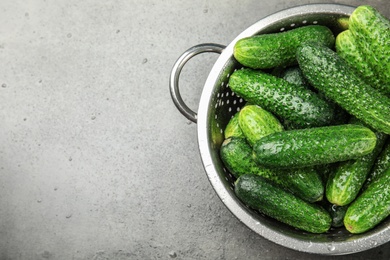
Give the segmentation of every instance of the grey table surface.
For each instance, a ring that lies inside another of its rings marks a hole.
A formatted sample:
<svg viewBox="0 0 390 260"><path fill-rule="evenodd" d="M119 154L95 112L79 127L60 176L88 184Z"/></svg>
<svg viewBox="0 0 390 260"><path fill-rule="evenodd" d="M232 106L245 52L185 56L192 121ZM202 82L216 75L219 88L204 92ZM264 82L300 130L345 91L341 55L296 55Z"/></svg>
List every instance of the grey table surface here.
<svg viewBox="0 0 390 260"><path fill-rule="evenodd" d="M371 4L390 17L390 2L386 0L352 1L282 1L226 0L206 1L108 0L104 1L44 0L1 0L0 6L0 259L279 259L323 259L336 258L306 254L282 247L259 236L242 224L225 206L211 187L202 165L198 148L196 125L183 117L174 106L168 91L168 79L173 64L180 54L190 47L200 43L211 42L227 45L242 31L264 16L286 8L307 3L340 3L352 5ZM180 81L184 100L196 111L204 82L218 54L200 55L186 65ZM338 258L343 259L390 259L389 243L368 251Z"/></svg>

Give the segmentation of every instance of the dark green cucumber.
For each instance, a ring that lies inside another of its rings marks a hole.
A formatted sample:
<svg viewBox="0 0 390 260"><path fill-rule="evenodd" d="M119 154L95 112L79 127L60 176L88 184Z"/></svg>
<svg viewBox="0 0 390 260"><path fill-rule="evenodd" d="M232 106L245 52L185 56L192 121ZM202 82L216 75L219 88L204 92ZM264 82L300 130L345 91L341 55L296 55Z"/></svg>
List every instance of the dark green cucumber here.
<svg viewBox="0 0 390 260"><path fill-rule="evenodd" d="M297 57L299 65L308 81L316 88L338 104L344 109L352 115L366 123L366 124L379 131L390 134L390 98L383 95L381 93L364 82L337 53L327 47L316 44L305 44L298 48Z"/></svg>
<svg viewBox="0 0 390 260"><path fill-rule="evenodd" d="M382 84L382 88L386 93L390 94L390 21L377 10L371 6L367 5L361 5L354 10L350 17L349 29L356 39L362 53L365 58L365 62L368 63Z"/></svg>
<svg viewBox="0 0 390 260"><path fill-rule="evenodd" d="M372 152L359 158L342 162L335 171L332 172L328 179L326 187L326 196L328 201L336 205L341 206L347 205L353 201L358 195L371 169L375 162L376 158L380 152L387 137L388 136L380 132L376 132L377 141L375 147ZM362 123L353 118L350 123L358 124L362 125Z"/></svg>
<svg viewBox="0 0 390 260"><path fill-rule="evenodd" d="M234 191L238 198L244 203L250 207L261 212L266 215L279 221L299 229L314 233L323 233L329 230L332 221L328 212L320 206L304 201L291 193L284 190L265 178L255 175L246 174L237 179Z"/></svg>
<svg viewBox="0 0 390 260"><path fill-rule="evenodd" d="M307 201L312 202L318 201L323 198L324 190L324 185L318 173L313 169L278 170L259 166L254 161L251 156L252 152L252 149L245 139L240 137L230 137L223 142L220 151L222 161L227 169L237 178L244 174L253 174L265 177L278 185L284 189Z"/></svg>
<svg viewBox="0 0 390 260"><path fill-rule="evenodd" d="M287 81L264 72L250 69L241 69L236 71L230 76L229 83L230 88L237 94L245 100L257 105L268 111L274 115L286 125L289 125L294 128L302 128L326 125L333 121L334 114L333 107L325 101L319 98L317 94L302 86L292 84Z"/></svg>
<svg viewBox="0 0 390 260"><path fill-rule="evenodd" d="M390 138L387 138L387 142L384 146L381 152L378 156L374 165L368 177L367 178L366 182L363 187L363 189L366 189L368 185L376 179L388 169L390 168Z"/></svg>
<svg viewBox="0 0 390 260"><path fill-rule="evenodd" d="M294 29L284 32L258 35L241 39L237 41L234 47L233 54L238 62L247 67L257 69L265 69L274 68L280 66L286 66L296 64L295 53L296 53L296 49L302 42L311 41L319 42L330 47L334 45L335 38L331 30L325 26L315 25L311 25Z"/></svg>
<svg viewBox="0 0 390 260"><path fill-rule="evenodd" d="M298 85L304 86L310 89L311 87L309 83L304 76L299 66L290 66L288 67L279 67L275 68L272 72L272 75L274 75L287 81L293 84Z"/></svg>
<svg viewBox="0 0 390 260"><path fill-rule="evenodd" d="M225 139L226 139L233 136L241 137L245 137L239 125L239 121L238 116L239 118L239 112L236 112L236 113L229 121L226 127L225 126L224 135Z"/></svg>
<svg viewBox="0 0 390 260"><path fill-rule="evenodd" d="M369 58L369 57L361 52L357 44L357 40L351 32L350 30L346 30L337 35L335 45L337 54L341 57L348 63L350 67L354 69L356 73L364 79L366 83L379 90L385 92L384 90L386 86L374 72L369 63L365 60Z"/></svg>
<svg viewBox="0 0 390 260"><path fill-rule="evenodd" d="M256 105L246 105L240 110L238 120L240 128L241 129L249 144L252 145L258 140L263 137L271 133L283 131L283 127L279 120L269 112Z"/></svg>
<svg viewBox="0 0 390 260"><path fill-rule="evenodd" d="M349 160L358 158L371 152L375 148L377 137L369 128L358 125L346 124L340 125L294 130L290 130L271 134L260 139L253 147L253 157L258 164L268 167L278 167L282 168L301 167L307 167L317 165Z"/></svg>
<svg viewBox="0 0 390 260"><path fill-rule="evenodd" d="M332 218L332 227L340 227L344 226L343 220L344 220L345 215L348 208L348 204L347 206L338 206L333 204L329 204L327 209L330 214Z"/></svg>
<svg viewBox="0 0 390 260"><path fill-rule="evenodd" d="M347 230L352 233L362 233L371 229L378 225L383 220L390 215L390 168L372 182L364 192L357 197L355 201L351 203L347 210L344 220L344 224Z"/></svg>

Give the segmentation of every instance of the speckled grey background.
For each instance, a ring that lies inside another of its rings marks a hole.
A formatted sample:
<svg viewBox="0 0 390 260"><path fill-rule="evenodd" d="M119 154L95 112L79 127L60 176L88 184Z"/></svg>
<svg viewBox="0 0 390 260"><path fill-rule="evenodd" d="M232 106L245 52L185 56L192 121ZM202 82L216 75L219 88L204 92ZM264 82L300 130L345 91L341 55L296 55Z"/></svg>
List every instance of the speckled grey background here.
<svg viewBox="0 0 390 260"><path fill-rule="evenodd" d="M168 89L168 79L173 63L184 50L199 43L212 42L227 45L242 31L264 16L288 7L307 3L324 2L357 5L367 3L379 8L385 15L390 16L390 2L386 0L356 1L288 1L228 0L204 1L111 0L101 1L1 0L0 8L0 259L95 259L313 259L314 256L281 247L260 237L238 221L227 209L216 195L205 174L198 151L196 125L183 117L173 105ZM190 107L196 110L203 84L218 55L210 54L200 56L188 63L183 71L180 83L184 99ZM339 259L390 259L390 249L388 244L375 249ZM315 256L316 260L332 258Z"/></svg>

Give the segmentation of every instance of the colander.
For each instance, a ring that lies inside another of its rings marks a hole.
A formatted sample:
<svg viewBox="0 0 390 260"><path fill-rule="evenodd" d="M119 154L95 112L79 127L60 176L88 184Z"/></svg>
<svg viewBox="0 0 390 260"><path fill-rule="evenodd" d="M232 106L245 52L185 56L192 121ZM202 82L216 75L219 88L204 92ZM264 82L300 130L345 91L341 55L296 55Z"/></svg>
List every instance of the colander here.
<svg viewBox="0 0 390 260"><path fill-rule="evenodd" d="M209 180L215 191L225 205L239 220L256 233L269 240L288 248L303 252L326 255L339 255L355 253L370 249L390 241L390 219L386 220L372 230L362 234L351 234L343 228L335 228L324 234L313 234L293 228L266 216L244 205L234 194L234 183L235 179L224 166L219 156L219 149L224 139L223 131L229 120L244 104L244 100L230 90L228 83L229 76L242 66L233 58L233 48L235 43L242 38L258 34L280 32L306 25L313 24L325 25L332 29L335 34L344 29L343 24L339 21L349 16L356 7L336 4L310 4L295 7L280 11L264 18L255 23L240 34L227 46L211 43L199 44L185 51L178 59L172 69L170 77L170 91L173 102L181 113L187 118L197 124L198 144L203 165ZM185 103L181 97L179 89L179 75L186 62L196 55L204 52L213 52L220 53L207 78L200 99L198 111L194 112Z"/></svg>

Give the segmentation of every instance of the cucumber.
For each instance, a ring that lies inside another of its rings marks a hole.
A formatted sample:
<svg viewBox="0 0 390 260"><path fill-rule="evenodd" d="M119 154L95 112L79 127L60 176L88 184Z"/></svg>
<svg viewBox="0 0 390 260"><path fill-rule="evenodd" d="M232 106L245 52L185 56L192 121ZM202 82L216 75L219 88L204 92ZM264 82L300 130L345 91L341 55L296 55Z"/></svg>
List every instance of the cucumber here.
<svg viewBox="0 0 390 260"><path fill-rule="evenodd" d="M338 125L285 131L271 134L260 139L253 147L253 158L259 165L263 165L267 167L278 167L282 168L301 167L307 167L317 165L349 160L358 158L371 152L375 148L377 137L369 128L363 126L350 124Z"/></svg>
<svg viewBox="0 0 390 260"><path fill-rule="evenodd" d="M344 109L352 115L366 123L366 124L379 131L390 134L390 98L383 95L378 91L367 84L357 75L353 71L346 62L346 61L329 48L321 45L311 43L305 44L298 48L297 57L299 65L308 81L316 88L338 104Z"/></svg>
<svg viewBox="0 0 390 260"><path fill-rule="evenodd" d="M263 137L271 133L283 131L284 130L282 125L277 118L267 111L256 105L246 105L240 110L238 118L239 126L247 140L251 146L258 140Z"/></svg>
<svg viewBox="0 0 390 260"><path fill-rule="evenodd" d="M278 67L276 68L272 71L272 75L276 76L285 80L293 84L298 85L304 86L310 89L311 87L310 85L304 76L299 66L290 66L286 68L284 67Z"/></svg>
<svg viewBox="0 0 390 260"><path fill-rule="evenodd" d="M390 139L388 138L387 137L387 142L378 156L374 165L368 177L367 178L366 182L363 187L363 189L366 189L368 185L375 180L379 176L389 168L390 168Z"/></svg>
<svg viewBox="0 0 390 260"><path fill-rule="evenodd" d="M334 45L335 38L331 30L325 26L317 25L311 25L290 30L285 32L257 35L238 40L235 45L233 51L234 56L238 62L247 67L255 69L265 69L274 68L280 66L286 66L296 64L295 53L296 53L296 49L302 42L311 41L316 41L330 47Z"/></svg>
<svg viewBox="0 0 390 260"><path fill-rule="evenodd" d="M344 206L338 206L330 203L327 209L330 214L332 218L332 222L331 226L334 227L340 227L344 226L344 222L343 222L346 212L348 208L348 205Z"/></svg>
<svg viewBox="0 0 390 260"><path fill-rule="evenodd" d="M243 203L252 208L259 211L268 216L296 228L314 233L323 233L329 230L332 221L328 212L318 205L307 202L299 198L291 193L284 190L265 178L255 175L246 174L237 179L234 190L236 195Z"/></svg>
<svg viewBox="0 0 390 260"><path fill-rule="evenodd" d="M284 189L307 201L312 202L318 201L323 198L324 190L324 185L320 176L314 169L279 170L258 166L253 160L251 156L252 152L252 149L245 139L240 137L230 137L223 142L220 149L221 159L228 170L237 178L244 174L253 174L265 177L278 185Z"/></svg>
<svg viewBox="0 0 390 260"><path fill-rule="evenodd" d="M386 86L375 73L367 61L366 61L369 57L361 52L357 44L357 40L354 36L350 30L346 30L337 35L336 40L335 46L337 54L345 60L349 65L352 68L364 79L366 83L379 90L385 93Z"/></svg>
<svg viewBox="0 0 390 260"><path fill-rule="evenodd" d="M352 202L358 195L374 163L376 158L380 152L387 137L388 136L380 132L376 132L377 141L375 147L371 153L356 159L342 162L336 170L329 176L326 188L326 196L328 201L339 206L345 206ZM362 123L353 118L350 123L358 124L362 125Z"/></svg>
<svg viewBox="0 0 390 260"><path fill-rule="evenodd" d="M378 225L383 220L390 215L390 167L371 184L362 194L358 196L354 202L352 202L348 208L344 218L344 225L348 231L355 234L362 233L371 229Z"/></svg>
<svg viewBox="0 0 390 260"><path fill-rule="evenodd" d="M302 128L326 125L333 121L334 111L332 106L322 99L315 93L302 86L292 84L287 81L262 71L245 68L233 72L229 79L229 86L232 91L247 101L259 106L276 116L286 125L293 128Z"/></svg>
<svg viewBox="0 0 390 260"><path fill-rule="evenodd" d="M376 76L379 78L383 89L386 93L390 94L390 21L370 5L361 5L354 10L350 16L349 29L357 40L357 43L366 61L374 71Z"/></svg>
<svg viewBox="0 0 390 260"><path fill-rule="evenodd" d="M241 137L245 137L239 125L239 119L238 121L239 111L235 113L235 114L229 121L226 127L225 126L224 135L225 139L226 139L233 136Z"/></svg>

